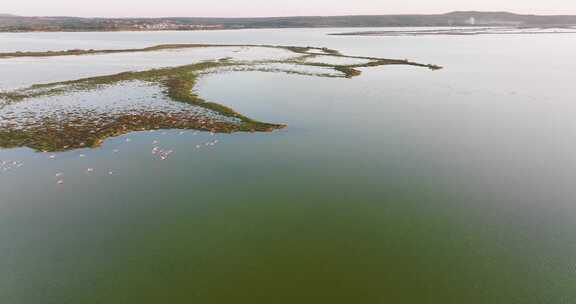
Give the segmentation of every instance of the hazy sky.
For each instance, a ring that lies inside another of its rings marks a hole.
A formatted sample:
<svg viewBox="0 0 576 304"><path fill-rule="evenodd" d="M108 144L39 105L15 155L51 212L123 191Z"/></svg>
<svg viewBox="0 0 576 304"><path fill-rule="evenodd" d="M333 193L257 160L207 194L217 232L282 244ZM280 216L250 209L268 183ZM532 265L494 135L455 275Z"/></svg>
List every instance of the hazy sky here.
<svg viewBox="0 0 576 304"><path fill-rule="evenodd" d="M130 16L220 16L224 17L318 15L382 14L413 13L440 13L458 10L511 11L521 13L552 14L576 14L576 0L1 0L0 13L7 13L31 16L50 16L54 15L115 17Z"/></svg>

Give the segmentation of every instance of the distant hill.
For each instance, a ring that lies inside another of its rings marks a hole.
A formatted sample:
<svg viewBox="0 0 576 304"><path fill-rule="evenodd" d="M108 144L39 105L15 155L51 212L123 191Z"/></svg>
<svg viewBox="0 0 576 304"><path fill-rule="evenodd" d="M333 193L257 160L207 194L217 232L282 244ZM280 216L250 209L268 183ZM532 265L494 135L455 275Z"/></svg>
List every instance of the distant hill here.
<svg viewBox="0 0 576 304"><path fill-rule="evenodd" d="M533 15L524 15L505 12L454 12L446 14L424 15L385 15L363 16L318 16L294 17L242 18L101 18L57 17L26 17L4 14L0 14L0 31L109 31L132 30L184 30L217 29L266 28L307 28L330 27L376 27L417 26L481 26L492 25L531 27L571 26L576 24L576 16L564 15L553 16Z"/></svg>

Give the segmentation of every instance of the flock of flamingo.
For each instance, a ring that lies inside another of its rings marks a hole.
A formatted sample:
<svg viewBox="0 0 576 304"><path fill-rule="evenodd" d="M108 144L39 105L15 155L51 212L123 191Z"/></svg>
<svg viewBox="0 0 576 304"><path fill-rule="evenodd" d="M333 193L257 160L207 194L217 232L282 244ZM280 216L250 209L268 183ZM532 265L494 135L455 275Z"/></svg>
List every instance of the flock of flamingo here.
<svg viewBox="0 0 576 304"><path fill-rule="evenodd" d="M173 149L164 148L160 146L160 139L156 139L151 142L152 146L151 153L155 159L162 160L167 160L174 153ZM24 166L24 161L10 160L0 160L0 173L8 173ZM210 140L196 145L192 147L197 150L203 148L212 147L220 143L220 140L215 138L217 133L209 132ZM53 176L57 185L65 185L65 173L62 171L57 171ZM48 160L56 160L59 156L56 154L47 152L47 151L40 152L40 157L44 157ZM90 175L94 174L97 170L93 167L87 167L83 170L85 174ZM83 153L78 153L77 156L80 159L85 159L89 156ZM133 142L132 138L126 138L123 142L124 145ZM103 170L109 175L115 175L117 171L109 170ZM120 149L117 148L110 151L114 154L120 153ZM160 135L168 135L167 131L162 131ZM191 135L198 135L200 131L194 131ZM181 135L186 134L186 131L181 131L177 134ZM149 130L150 133L156 132L156 130Z"/></svg>

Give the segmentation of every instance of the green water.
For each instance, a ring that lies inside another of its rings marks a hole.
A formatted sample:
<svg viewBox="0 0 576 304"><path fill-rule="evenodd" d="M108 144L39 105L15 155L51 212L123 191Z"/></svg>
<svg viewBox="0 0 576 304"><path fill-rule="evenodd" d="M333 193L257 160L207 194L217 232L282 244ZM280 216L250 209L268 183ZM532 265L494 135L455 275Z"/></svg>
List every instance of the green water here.
<svg viewBox="0 0 576 304"><path fill-rule="evenodd" d="M0 160L22 160L22 167L0 174L0 304L132 303L571 303L576 296L576 192L573 186L576 175L576 134L574 94L570 78L576 66L570 59L576 44L574 36L470 37L327 37L322 30L194 33L116 33L87 35L81 45L108 46L118 40L118 46L174 42L273 43L335 47L356 55L408 58L447 67L440 72L401 66L367 70L356 79L330 79L251 72L214 75L202 80L199 93L206 99L218 101L259 120L289 124L286 130L269 134L218 135L219 145L198 149L194 147L214 138L209 135L174 131L136 133L106 141L101 149L65 152L50 160L48 155L24 149L0 150ZM0 35L14 45L51 41L51 34ZM150 154L154 139L175 152L167 161L160 161ZM71 33L54 46L77 43L79 34ZM63 171L65 183L57 186L55 173Z"/></svg>

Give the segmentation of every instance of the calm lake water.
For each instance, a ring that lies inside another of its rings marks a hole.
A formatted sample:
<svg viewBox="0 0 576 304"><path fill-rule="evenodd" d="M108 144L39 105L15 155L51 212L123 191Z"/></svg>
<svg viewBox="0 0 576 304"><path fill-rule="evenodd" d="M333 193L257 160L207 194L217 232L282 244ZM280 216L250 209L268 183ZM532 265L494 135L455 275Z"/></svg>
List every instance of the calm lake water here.
<svg viewBox="0 0 576 304"><path fill-rule="evenodd" d="M326 36L332 32L359 31L355 29L291 29L199 32L0 34L0 52L20 50L54 50L78 48L133 48L165 43L273 44L330 47L352 55L405 59L445 66L440 72L401 65L369 69L355 79L334 79L254 72L224 73L203 78L198 90L202 97L222 103L259 120L289 124L286 130L268 134L211 135L177 130L135 133L105 141L103 147L52 154L38 153L26 148L0 150L0 158L10 170L0 171L0 304L130 303L572 303L576 297L576 96L574 85L576 35L544 35L387 37ZM34 79L48 79L33 66L25 71L0 72L0 87L17 86L27 73ZM85 73L107 73L118 68L115 61L100 62L97 55ZM154 140L175 153L162 162L149 153ZM216 137L220 144L200 149L194 148ZM130 63L141 59L126 58L119 68L133 68ZM57 185L57 173L63 173L64 185ZM63 64L61 71L78 63Z"/></svg>

